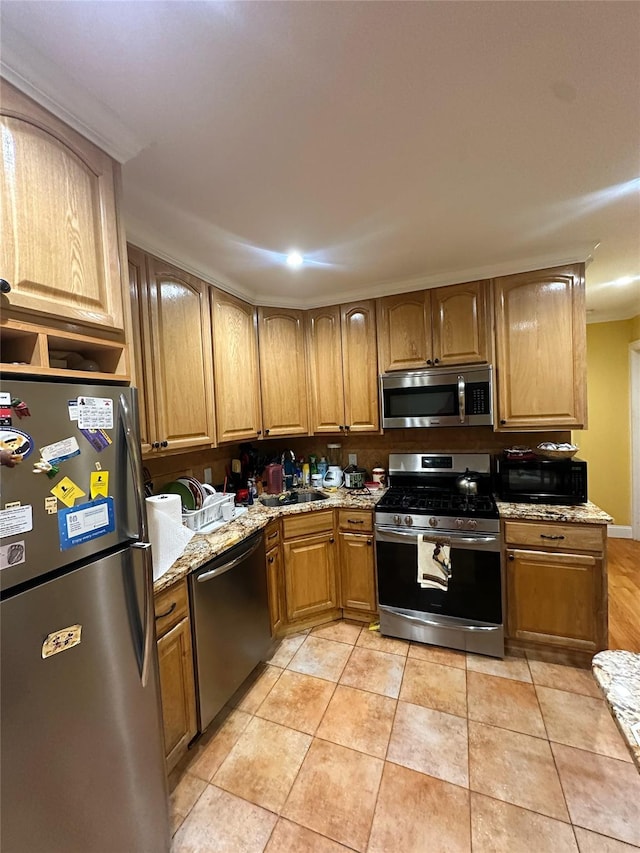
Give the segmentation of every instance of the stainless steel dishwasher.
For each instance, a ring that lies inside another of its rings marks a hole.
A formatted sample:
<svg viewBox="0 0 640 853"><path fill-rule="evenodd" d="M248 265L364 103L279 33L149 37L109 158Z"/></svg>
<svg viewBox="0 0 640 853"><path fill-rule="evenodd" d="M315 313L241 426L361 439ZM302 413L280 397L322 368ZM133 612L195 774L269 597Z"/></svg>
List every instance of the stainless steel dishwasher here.
<svg viewBox="0 0 640 853"><path fill-rule="evenodd" d="M264 539L261 532L226 551L219 557L205 564L190 575L189 579L197 686L199 731L204 731L215 716L261 660L268 659L273 643L270 630Z"/></svg>

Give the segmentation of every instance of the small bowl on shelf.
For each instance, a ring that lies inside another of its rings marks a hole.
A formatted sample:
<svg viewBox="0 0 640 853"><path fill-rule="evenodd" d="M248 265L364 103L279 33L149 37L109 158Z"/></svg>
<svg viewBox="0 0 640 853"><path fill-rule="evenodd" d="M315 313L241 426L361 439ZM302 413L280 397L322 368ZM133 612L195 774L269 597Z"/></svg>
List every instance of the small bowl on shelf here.
<svg viewBox="0 0 640 853"><path fill-rule="evenodd" d="M578 451L580 447L570 444L557 444L549 442L544 442L537 446L535 451L538 456L550 459L571 459Z"/></svg>

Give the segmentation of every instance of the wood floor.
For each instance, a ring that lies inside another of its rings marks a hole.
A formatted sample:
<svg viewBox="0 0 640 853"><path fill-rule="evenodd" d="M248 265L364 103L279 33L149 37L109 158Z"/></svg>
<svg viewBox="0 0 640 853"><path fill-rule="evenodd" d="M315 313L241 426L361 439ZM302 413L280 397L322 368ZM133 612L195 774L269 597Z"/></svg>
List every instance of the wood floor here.
<svg viewBox="0 0 640 853"><path fill-rule="evenodd" d="M608 558L609 614L609 649L624 649L640 653L640 541L627 539L609 538L607 542Z"/></svg>

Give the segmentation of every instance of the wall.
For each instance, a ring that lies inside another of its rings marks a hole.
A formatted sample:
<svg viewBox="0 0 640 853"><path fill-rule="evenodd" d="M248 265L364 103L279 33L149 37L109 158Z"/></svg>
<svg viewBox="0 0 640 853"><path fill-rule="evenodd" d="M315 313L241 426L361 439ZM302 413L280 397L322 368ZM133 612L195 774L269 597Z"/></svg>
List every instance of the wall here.
<svg viewBox="0 0 640 853"><path fill-rule="evenodd" d="M573 440L580 448L579 457L589 462L589 498L613 516L615 525L631 525L630 410L629 342L640 338L640 315L631 319L605 323L596 323L587 325L587 385L589 430L573 432Z"/></svg>

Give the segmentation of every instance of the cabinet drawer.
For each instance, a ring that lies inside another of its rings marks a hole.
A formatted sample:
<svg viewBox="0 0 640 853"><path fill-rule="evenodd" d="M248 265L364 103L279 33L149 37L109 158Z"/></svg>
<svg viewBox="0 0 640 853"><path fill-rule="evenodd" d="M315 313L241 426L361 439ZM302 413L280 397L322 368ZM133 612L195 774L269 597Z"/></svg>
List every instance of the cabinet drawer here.
<svg viewBox="0 0 640 853"><path fill-rule="evenodd" d="M365 510L339 510L339 529L355 532L370 533L373 529L373 516L372 512Z"/></svg>
<svg viewBox="0 0 640 853"><path fill-rule="evenodd" d="M189 613L186 581L181 581L154 597L154 605L156 630L157 638L161 637Z"/></svg>
<svg viewBox="0 0 640 853"><path fill-rule="evenodd" d="M280 533L279 522L272 522L265 528L265 547L267 551L280 543Z"/></svg>
<svg viewBox="0 0 640 853"><path fill-rule="evenodd" d="M301 515L284 518L282 522L283 526L283 537L286 539L314 534L333 530L333 510L302 513Z"/></svg>
<svg viewBox="0 0 640 853"><path fill-rule="evenodd" d="M546 549L555 548L563 550L572 549L601 552L604 550L605 530L603 526L588 526L577 524L555 524L524 522L513 522L507 521L504 528L505 532L505 543L530 546L538 546Z"/></svg>

